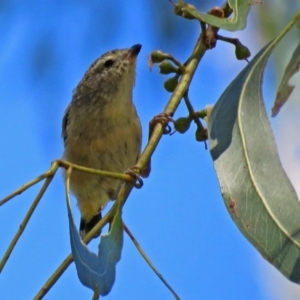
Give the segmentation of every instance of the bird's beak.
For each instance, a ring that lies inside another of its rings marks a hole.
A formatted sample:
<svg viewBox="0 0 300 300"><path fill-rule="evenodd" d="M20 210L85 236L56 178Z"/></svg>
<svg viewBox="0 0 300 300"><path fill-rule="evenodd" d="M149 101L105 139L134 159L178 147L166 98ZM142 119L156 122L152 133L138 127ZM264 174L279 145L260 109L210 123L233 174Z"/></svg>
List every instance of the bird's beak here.
<svg viewBox="0 0 300 300"><path fill-rule="evenodd" d="M139 53L141 49L142 45L140 44L135 44L137 45L133 45L128 51L128 58L132 60L135 60Z"/></svg>

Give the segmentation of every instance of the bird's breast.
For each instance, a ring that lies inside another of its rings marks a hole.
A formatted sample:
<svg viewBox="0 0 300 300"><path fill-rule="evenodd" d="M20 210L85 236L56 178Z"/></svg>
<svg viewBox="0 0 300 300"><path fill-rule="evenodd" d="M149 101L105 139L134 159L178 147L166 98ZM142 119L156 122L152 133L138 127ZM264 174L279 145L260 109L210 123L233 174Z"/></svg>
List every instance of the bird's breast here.
<svg viewBox="0 0 300 300"><path fill-rule="evenodd" d="M141 131L141 125L134 106L125 110L118 107L106 107L101 111L94 110L87 118L86 122L83 122L84 126L80 127L73 126L74 131L69 133L65 149L65 158L71 162L93 168L117 172L123 172L136 163L137 158L140 153L142 136Z"/></svg>

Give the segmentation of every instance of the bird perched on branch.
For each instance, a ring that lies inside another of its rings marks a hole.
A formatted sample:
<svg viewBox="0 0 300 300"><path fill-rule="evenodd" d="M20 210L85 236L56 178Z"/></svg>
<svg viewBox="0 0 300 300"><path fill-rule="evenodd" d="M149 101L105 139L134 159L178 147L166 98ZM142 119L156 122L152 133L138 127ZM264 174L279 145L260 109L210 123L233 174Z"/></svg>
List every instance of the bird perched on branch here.
<svg viewBox="0 0 300 300"><path fill-rule="evenodd" d="M118 49L105 53L91 65L74 91L72 100L65 112L62 124L62 133L65 148L63 158L72 163L90 168L123 173L135 164L140 154L142 135L140 121L132 100L132 92L135 81L136 60L141 48L140 43L128 49ZM107 202L116 198L122 184L120 180L102 177L81 172L73 171L70 178L70 189L77 199L77 203L81 214L80 231L82 238L88 233L101 218L101 211Z"/></svg>

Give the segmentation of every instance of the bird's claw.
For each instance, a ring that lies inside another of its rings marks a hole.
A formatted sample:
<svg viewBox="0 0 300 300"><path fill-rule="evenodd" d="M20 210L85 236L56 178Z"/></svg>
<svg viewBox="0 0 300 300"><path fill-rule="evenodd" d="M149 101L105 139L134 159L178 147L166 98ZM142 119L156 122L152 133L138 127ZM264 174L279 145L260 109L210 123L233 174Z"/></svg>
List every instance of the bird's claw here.
<svg viewBox="0 0 300 300"><path fill-rule="evenodd" d="M125 172L125 174L127 174L131 176L133 178L134 182L134 187L138 189L142 188L143 186L143 181L139 175L140 172L141 174L141 170L138 167L134 166L132 167Z"/></svg>
<svg viewBox="0 0 300 300"><path fill-rule="evenodd" d="M168 114L164 113L160 113L160 114L154 117L150 122L150 129L151 133L157 123L161 123L163 126L163 134L170 134L172 130L170 125L167 123L171 122L174 123L174 121L172 117Z"/></svg>

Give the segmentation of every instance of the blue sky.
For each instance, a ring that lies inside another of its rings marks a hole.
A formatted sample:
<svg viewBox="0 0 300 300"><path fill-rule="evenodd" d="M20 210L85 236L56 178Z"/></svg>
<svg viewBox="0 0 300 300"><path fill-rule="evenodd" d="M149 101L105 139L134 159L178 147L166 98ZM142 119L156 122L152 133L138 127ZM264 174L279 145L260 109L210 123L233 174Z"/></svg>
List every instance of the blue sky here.
<svg viewBox="0 0 300 300"><path fill-rule="evenodd" d="M72 92L88 67L101 54L112 49L129 47L138 43L143 45L138 61L136 86L134 92L134 98L144 131L144 146L147 140L149 119L162 111L170 96L163 88L163 82L167 77L159 74L155 66L150 73L147 67L147 55L156 48L171 53L182 62L187 58L199 34L198 24L175 16L171 4L167 1L74 1L25 1L0 1L0 85L1 103L0 118L1 122L0 199L24 183L49 169L50 162L62 156L61 122L64 111L71 99ZM123 210L124 220L152 261L182 299L280 299L280 295L270 291L269 284L275 277L278 286L287 282L273 267L269 265L240 233L228 214L222 200L210 155L202 143L197 143L194 138L195 127L191 127L185 135L176 134L163 137L152 159L152 172L149 179L145 180L143 189L133 191ZM67 214L62 176L59 171L25 230L0 277L0 299L31 299L70 251ZM190 97L197 110L216 102L221 93L245 65L245 61L236 61L233 46L220 43L216 49L207 53L201 63L190 88ZM122 259L117 266L117 279L114 287L107 299L173 299L170 293L146 264L129 239L125 237ZM0 208L0 256L5 251L41 185L37 185ZM44 299L91 299L93 293L79 282L73 263ZM263 36L254 36L257 22L256 13L260 8L256 5L250 15L248 29L231 35L240 38L250 49L254 55L267 41ZM270 66L265 80L267 92L274 96L274 67ZM222 3L217 1L204 1L197 6L203 10ZM188 115L186 108L181 104L174 118ZM80 216L73 198L73 211L78 224ZM275 128L280 128L280 118L273 122ZM97 250L97 242L92 242L91 249Z"/></svg>

